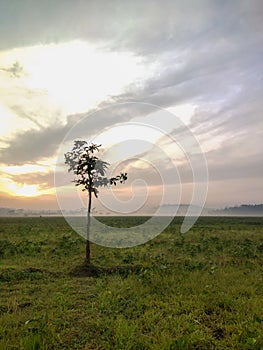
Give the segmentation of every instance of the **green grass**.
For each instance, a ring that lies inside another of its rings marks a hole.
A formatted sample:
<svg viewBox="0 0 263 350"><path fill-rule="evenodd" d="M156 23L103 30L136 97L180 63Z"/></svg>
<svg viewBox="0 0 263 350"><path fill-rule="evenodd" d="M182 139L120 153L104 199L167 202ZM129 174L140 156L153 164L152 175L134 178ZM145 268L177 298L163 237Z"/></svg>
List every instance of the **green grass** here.
<svg viewBox="0 0 263 350"><path fill-rule="evenodd" d="M194 227L184 235L180 233L181 218L176 218L161 235L144 245L127 249L111 249L91 244L93 265L109 267L101 270L98 276L82 277L76 273L84 260L85 240L77 235L62 218L0 218L0 350L17 349L168 349L263 349L263 218L200 218ZM114 226L130 226L144 219L136 218L100 218Z"/></svg>

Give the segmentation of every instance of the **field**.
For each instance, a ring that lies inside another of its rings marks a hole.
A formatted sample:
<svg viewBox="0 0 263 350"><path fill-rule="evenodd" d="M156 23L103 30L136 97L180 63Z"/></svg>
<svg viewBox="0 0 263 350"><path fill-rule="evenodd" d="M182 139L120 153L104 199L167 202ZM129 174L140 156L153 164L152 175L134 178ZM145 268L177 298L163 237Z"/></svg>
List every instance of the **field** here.
<svg viewBox="0 0 263 350"><path fill-rule="evenodd" d="M263 349L263 218L200 218L193 228L185 234L180 233L181 218L176 218L161 235L144 245L127 249L111 249L92 244L91 248L94 270L88 277L82 265L84 258L85 240L76 234L62 218L0 218L0 350L13 349L156 349ZM138 224L142 218L101 218L106 222L119 226Z"/></svg>

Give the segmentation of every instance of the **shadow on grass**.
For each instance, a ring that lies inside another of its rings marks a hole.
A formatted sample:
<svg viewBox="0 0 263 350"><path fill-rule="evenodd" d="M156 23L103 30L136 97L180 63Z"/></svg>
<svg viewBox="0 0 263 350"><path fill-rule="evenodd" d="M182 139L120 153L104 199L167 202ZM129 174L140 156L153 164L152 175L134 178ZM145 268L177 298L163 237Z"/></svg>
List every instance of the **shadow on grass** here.
<svg viewBox="0 0 263 350"><path fill-rule="evenodd" d="M138 273L142 270L143 266L139 265L128 265L118 266L108 267L96 266L91 264L87 264L83 264L75 267L68 273L72 277L98 277L108 275L120 275L125 277L132 273Z"/></svg>

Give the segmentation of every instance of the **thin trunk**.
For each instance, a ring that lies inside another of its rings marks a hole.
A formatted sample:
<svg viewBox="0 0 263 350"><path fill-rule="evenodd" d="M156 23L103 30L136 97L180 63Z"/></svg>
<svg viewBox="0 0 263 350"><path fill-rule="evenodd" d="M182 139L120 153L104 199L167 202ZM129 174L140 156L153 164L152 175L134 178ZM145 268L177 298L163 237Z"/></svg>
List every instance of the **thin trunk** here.
<svg viewBox="0 0 263 350"><path fill-rule="evenodd" d="M86 246L86 257L85 262L88 264L90 264L90 227L91 219L90 215L91 211L91 205L92 193L93 192L89 191L88 207L87 218L87 229Z"/></svg>

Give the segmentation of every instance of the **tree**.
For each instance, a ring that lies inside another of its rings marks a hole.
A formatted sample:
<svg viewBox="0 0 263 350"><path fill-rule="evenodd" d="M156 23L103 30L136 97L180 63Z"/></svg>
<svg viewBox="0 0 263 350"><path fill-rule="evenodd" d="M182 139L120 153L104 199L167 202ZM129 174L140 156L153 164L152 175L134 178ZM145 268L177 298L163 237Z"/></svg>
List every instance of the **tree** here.
<svg viewBox="0 0 263 350"><path fill-rule="evenodd" d="M86 264L90 264L90 234L91 212L92 197L93 193L98 198L98 188L117 184L118 182L123 183L127 178L127 173L121 173L115 177L107 178L105 175L110 164L100 159L95 155L100 149L101 145L94 144L88 145L87 141L75 140L72 150L64 154L65 160L65 164L68 165L68 172L72 171L75 176L74 182L76 186L82 186L82 191L88 191L87 223L86 240L86 256L85 260Z"/></svg>

